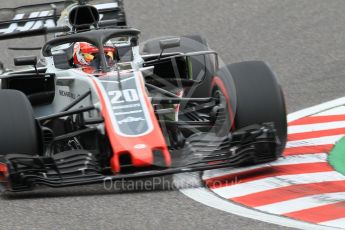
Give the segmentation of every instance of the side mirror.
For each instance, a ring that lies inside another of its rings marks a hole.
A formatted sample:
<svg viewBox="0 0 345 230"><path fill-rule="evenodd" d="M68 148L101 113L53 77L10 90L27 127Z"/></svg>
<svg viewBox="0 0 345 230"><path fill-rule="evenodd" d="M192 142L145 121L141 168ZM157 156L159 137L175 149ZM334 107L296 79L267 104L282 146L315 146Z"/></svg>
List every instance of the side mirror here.
<svg viewBox="0 0 345 230"><path fill-rule="evenodd" d="M161 40L159 41L161 52L158 60L160 60L162 56L165 49L171 48L180 47L180 39L178 36L177 38L173 38Z"/></svg>
<svg viewBox="0 0 345 230"><path fill-rule="evenodd" d="M14 58L14 65L17 66L24 66L28 65L35 66L37 65L37 57L35 56L30 56L28 57L22 57Z"/></svg>
<svg viewBox="0 0 345 230"><path fill-rule="evenodd" d="M160 40L160 46L161 50L166 50L164 49L179 47L180 45L180 38L172 38L168 39Z"/></svg>
<svg viewBox="0 0 345 230"><path fill-rule="evenodd" d="M14 65L17 66L25 66L30 65L34 67L37 75L39 75L37 68L37 57L35 56L29 56L27 57L22 57L14 58Z"/></svg>

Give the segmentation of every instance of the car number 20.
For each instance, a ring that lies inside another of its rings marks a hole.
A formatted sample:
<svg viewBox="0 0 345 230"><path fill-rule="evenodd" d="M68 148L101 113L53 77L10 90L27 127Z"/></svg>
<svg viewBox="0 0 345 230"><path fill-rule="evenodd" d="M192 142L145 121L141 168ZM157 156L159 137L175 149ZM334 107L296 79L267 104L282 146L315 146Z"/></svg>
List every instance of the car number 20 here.
<svg viewBox="0 0 345 230"><path fill-rule="evenodd" d="M126 102L135 102L139 101L139 99L138 92L134 89L125 89L127 90L119 91L109 91L108 94L111 98L111 104L118 104Z"/></svg>

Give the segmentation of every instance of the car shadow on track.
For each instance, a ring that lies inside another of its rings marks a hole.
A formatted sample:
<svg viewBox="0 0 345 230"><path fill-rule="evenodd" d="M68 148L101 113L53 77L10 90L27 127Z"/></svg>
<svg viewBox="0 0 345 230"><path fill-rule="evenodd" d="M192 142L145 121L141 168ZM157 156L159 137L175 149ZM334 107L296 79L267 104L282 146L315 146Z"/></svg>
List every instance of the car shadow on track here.
<svg viewBox="0 0 345 230"><path fill-rule="evenodd" d="M105 181L104 183L92 185L77 186L64 188L58 188L36 187L33 191L13 192L3 192L1 195L1 199L9 200L20 199L37 199L65 197L74 197L102 195L113 195L149 192L175 191L182 189L202 187L203 185L200 179L200 173L185 173L181 178L181 174L177 177L171 176L144 178L146 179L128 180L123 180L114 182L110 181Z"/></svg>

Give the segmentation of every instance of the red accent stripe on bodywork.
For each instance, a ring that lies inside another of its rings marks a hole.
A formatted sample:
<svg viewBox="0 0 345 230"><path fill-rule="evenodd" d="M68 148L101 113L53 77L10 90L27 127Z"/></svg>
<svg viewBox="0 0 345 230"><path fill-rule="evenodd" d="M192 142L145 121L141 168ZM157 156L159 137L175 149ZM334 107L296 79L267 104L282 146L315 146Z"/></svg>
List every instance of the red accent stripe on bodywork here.
<svg viewBox="0 0 345 230"><path fill-rule="evenodd" d="M4 163L0 163L0 182L2 182L6 181L9 174L7 165Z"/></svg>

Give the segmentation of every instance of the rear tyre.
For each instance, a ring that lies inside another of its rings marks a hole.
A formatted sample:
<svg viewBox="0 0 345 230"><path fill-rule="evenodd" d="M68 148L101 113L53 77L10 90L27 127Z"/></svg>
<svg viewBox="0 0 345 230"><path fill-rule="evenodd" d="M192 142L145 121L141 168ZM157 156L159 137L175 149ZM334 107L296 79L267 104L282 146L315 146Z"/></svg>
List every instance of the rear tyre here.
<svg viewBox="0 0 345 230"><path fill-rule="evenodd" d="M38 129L35 120L32 107L30 103L26 97L22 92L14 90L0 90L0 111L1 109L0 118L0 155L4 155L12 153L22 154L26 154L35 155L39 153Z"/></svg>
<svg viewBox="0 0 345 230"><path fill-rule="evenodd" d="M230 99L231 107L234 117L230 117L232 129L237 130L251 125L272 122L274 123L281 145L277 150L277 157L281 156L286 144L287 138L287 122L285 101L282 89L278 83L276 77L266 63L259 61L247 61L228 65L220 70L217 77L214 79L220 78L229 90L227 93ZM229 81L232 81L234 87L229 87Z"/></svg>

